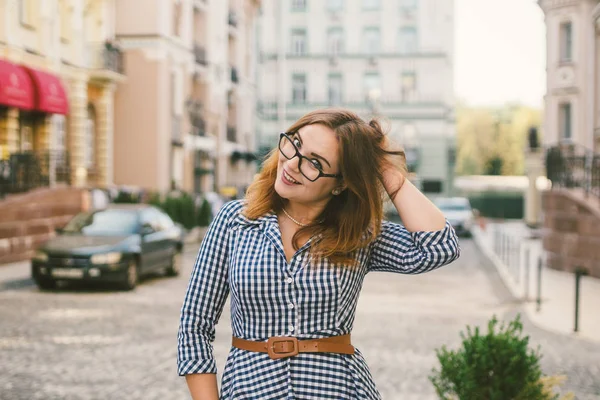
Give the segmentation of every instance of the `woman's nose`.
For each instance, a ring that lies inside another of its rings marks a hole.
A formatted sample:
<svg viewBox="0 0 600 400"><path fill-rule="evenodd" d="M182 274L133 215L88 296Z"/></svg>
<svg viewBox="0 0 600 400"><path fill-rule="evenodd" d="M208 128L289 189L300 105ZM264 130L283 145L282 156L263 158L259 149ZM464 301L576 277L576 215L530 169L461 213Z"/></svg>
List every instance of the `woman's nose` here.
<svg viewBox="0 0 600 400"><path fill-rule="evenodd" d="M291 159L287 160L286 165L287 163L288 168L296 172L300 171L299 170L300 157L298 156L296 156Z"/></svg>

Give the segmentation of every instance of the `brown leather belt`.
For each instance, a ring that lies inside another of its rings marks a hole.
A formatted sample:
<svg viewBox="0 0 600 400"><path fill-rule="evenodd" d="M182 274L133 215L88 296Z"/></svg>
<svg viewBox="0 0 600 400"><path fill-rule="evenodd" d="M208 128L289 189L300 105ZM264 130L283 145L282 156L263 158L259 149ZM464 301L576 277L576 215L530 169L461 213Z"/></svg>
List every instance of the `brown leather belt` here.
<svg viewBox="0 0 600 400"><path fill-rule="evenodd" d="M299 340L295 337L289 337L283 336L270 338L265 342L260 342L247 340L235 337L232 337L232 346L240 349L254 352L267 353L271 359L278 359L292 357L300 353L325 353L354 354L355 348L351 345L350 334L318 339Z"/></svg>

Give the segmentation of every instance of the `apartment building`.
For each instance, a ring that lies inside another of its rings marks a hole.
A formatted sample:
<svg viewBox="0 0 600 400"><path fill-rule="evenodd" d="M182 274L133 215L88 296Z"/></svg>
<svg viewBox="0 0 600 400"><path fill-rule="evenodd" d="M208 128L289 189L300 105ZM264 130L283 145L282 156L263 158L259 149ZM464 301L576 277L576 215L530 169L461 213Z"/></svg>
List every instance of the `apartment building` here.
<svg viewBox="0 0 600 400"><path fill-rule="evenodd" d="M544 12L547 31L547 92L545 97L544 140L547 145L568 142L579 145L589 150L600 152L600 2L596 0L540 0L539 4Z"/></svg>
<svg viewBox="0 0 600 400"><path fill-rule="evenodd" d="M255 169L254 120L254 69L255 62L253 40L258 0L124 0L117 3L117 36L124 53L129 73L127 85L117 94L115 152L115 183L132 184L160 191L176 188L197 192L216 191L229 187L241 188L251 182Z"/></svg>
<svg viewBox="0 0 600 400"><path fill-rule="evenodd" d="M390 135L405 148L409 167L424 192L444 194L451 192L455 159L455 133L453 76L454 60L454 5L452 0L264 0L258 34L260 50L258 81L258 141L263 153L276 145L278 134L304 114L315 109L332 106L348 108L367 118L375 114L388 121Z"/></svg>

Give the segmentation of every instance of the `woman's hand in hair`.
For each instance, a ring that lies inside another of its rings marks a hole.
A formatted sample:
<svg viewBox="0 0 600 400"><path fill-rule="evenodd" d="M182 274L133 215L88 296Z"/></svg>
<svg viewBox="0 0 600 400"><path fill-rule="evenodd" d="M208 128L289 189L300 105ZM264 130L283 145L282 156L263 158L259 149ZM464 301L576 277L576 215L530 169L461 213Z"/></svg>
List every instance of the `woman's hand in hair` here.
<svg viewBox="0 0 600 400"><path fill-rule="evenodd" d="M391 164L384 168L383 175L383 181L382 183L387 193L393 201L400 190L404 184L406 178L400 169Z"/></svg>

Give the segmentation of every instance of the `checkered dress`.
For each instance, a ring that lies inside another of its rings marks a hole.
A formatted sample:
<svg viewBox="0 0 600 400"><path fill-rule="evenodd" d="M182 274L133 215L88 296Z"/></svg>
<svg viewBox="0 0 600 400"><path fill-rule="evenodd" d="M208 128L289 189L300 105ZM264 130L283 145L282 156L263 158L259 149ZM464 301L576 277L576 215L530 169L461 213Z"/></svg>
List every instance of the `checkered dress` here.
<svg viewBox="0 0 600 400"><path fill-rule="evenodd" d="M224 206L213 221L200 248L182 309L178 340L178 374L217 373L212 344L215 338L215 328L227 297L231 291L231 314L233 335L249 340L265 341L272 336L295 336L299 339L319 338L347 334L352 331L357 303L364 277L370 270L412 274L427 272L455 260L461 251L453 228L447 222L444 229L436 232L409 232L401 225L385 221L379 237L368 247L358 253L359 268L353 270L333 265L326 258L317 265L307 265L310 241L297 251L290 263L286 262L276 214L268 214L256 220L249 220L241 214L241 201L231 201ZM362 353L357 350L354 355L323 353L301 353L294 357L272 360L264 353L249 352L232 347L223 372L221 387L221 399L245 400L250 399L362 399L381 399Z"/></svg>

